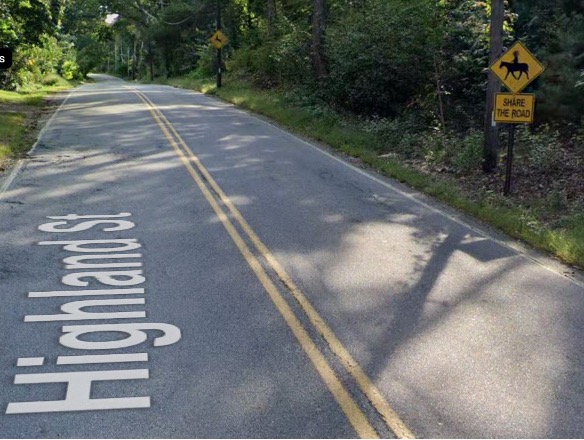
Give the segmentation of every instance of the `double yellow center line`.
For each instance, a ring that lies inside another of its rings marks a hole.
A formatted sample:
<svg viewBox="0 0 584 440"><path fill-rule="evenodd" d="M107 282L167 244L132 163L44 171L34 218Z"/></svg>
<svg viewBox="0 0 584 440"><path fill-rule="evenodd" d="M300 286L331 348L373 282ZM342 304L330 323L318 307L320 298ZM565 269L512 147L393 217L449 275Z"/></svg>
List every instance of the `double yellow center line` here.
<svg viewBox="0 0 584 440"><path fill-rule="evenodd" d="M256 253L263 258L293 296L313 327L326 341L330 349L335 355L391 431L399 438L414 438L413 434L400 419L365 373L303 294L291 278L260 239L200 161L165 116L147 96L135 89L131 89L147 107L156 122L210 205L291 330L357 433L362 438L380 438L364 412L344 386L327 360L286 301L254 253L228 216L223 206L227 209L255 249Z"/></svg>

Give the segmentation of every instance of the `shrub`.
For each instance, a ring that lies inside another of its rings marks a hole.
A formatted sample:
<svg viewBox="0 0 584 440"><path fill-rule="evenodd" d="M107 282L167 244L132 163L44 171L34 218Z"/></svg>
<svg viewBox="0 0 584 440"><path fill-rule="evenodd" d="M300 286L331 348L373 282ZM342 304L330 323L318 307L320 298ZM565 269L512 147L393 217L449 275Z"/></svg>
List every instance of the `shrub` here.
<svg viewBox="0 0 584 440"><path fill-rule="evenodd" d="M365 119L361 122L361 129L372 135L376 138L377 149L383 151L396 153L406 158L423 157L423 153L420 147L422 143L420 139L421 133L427 132L427 126L421 116L415 112L411 112L395 118L387 118L373 117Z"/></svg>
<svg viewBox="0 0 584 440"><path fill-rule="evenodd" d="M191 72L190 76L194 79L198 79L208 77L214 75L216 72L216 66L217 62L215 54L214 49L208 45L203 45L205 46L200 46L197 50L198 62L197 69Z"/></svg>
<svg viewBox="0 0 584 440"><path fill-rule="evenodd" d="M438 39L433 35L435 30L431 24L434 17L430 2L420 0L396 1L387 2L372 2L367 8L354 8L349 11L328 29L327 49L330 67L330 73L327 83L327 91L337 103L353 111L363 114L375 114L383 116L396 116L404 105L412 101L425 85L432 82L434 56Z"/></svg>
<svg viewBox="0 0 584 440"><path fill-rule="evenodd" d="M54 74L49 74L44 77L42 81L42 84L46 86L53 86L59 83L60 79L58 75Z"/></svg>
<svg viewBox="0 0 584 440"><path fill-rule="evenodd" d="M230 67L234 70L251 76L255 83L263 87L269 87L288 82L296 85L309 83L312 77L311 64L309 56L310 44L310 33L298 28L283 17L279 23L279 37L277 41L267 41L260 45L252 45L242 48L235 52ZM267 40L267 36L256 36L260 41Z"/></svg>
<svg viewBox="0 0 584 440"><path fill-rule="evenodd" d="M452 164L457 171L461 173L468 173L477 169L481 166L483 159L483 142L484 138L483 133L472 129L464 138L459 148L457 148L453 155Z"/></svg>
<svg viewBox="0 0 584 440"><path fill-rule="evenodd" d="M66 60L63 64L61 68L62 75L65 79L70 80L79 78L80 74L80 70L79 66L76 62L71 60Z"/></svg>
<svg viewBox="0 0 584 440"><path fill-rule="evenodd" d="M531 132L526 128L520 128L517 132L517 143L522 155L526 157L527 165L533 168L540 173L544 173L548 170L552 170L561 166L562 160L562 144L559 132L552 130L549 126L544 125L536 132Z"/></svg>

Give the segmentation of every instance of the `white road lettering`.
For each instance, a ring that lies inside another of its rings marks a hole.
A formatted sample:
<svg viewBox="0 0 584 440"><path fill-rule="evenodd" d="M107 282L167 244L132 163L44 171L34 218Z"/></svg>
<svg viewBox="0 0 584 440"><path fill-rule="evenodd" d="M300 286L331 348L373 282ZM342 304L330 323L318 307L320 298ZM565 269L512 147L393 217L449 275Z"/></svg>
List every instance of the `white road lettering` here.
<svg viewBox="0 0 584 440"><path fill-rule="evenodd" d="M50 412L78 411L116 409L143 408L150 408L150 397L135 397L91 399L91 386L94 381L107 381L141 379L149 379L149 369L132 370L91 371L77 372L54 373L36 374L16 374L14 384L67 383L67 392L64 400L46 401L20 402L9 403L6 412L8 414L41 413Z"/></svg>
<svg viewBox="0 0 584 440"><path fill-rule="evenodd" d="M74 232L85 231L102 224L111 224L118 225L108 227L101 229L105 232L110 232L128 230L135 227L135 223L125 220L93 220L79 223L68 228L62 228L57 226L67 225L69 221L62 221L47 223L39 226L38 229L45 232L69 233Z"/></svg>
<svg viewBox="0 0 584 440"><path fill-rule="evenodd" d="M103 324L72 326L66 326L62 329L65 334L61 337L59 341L63 346L74 349L95 350L116 349L134 346L143 343L148 339L148 334L143 330L158 330L163 332L163 335L153 339L153 346L162 346L174 344L181 338L181 332L176 326L168 324L158 323L128 323L126 324ZM79 336L96 332L120 332L128 335L125 339L108 341L84 341L79 339Z"/></svg>
<svg viewBox="0 0 584 440"><path fill-rule="evenodd" d="M117 295L142 294L146 293L144 288L134 288L132 289L119 289L77 290L63 291L29 292L28 297L33 298L41 298L62 297L85 296Z"/></svg>
<svg viewBox="0 0 584 440"><path fill-rule="evenodd" d="M84 240L62 241L45 241L37 243L40 245L63 245L63 249L70 252L95 253L120 252L134 250L141 248L141 244L135 239L113 239L111 240ZM120 244L123 246L105 247L84 247L90 245L103 245L106 244Z"/></svg>
<svg viewBox="0 0 584 440"><path fill-rule="evenodd" d="M34 366L41 366L44 364L45 358L43 357L30 357L26 358L18 358L17 362L17 366L19 367Z"/></svg>
<svg viewBox="0 0 584 440"><path fill-rule="evenodd" d="M65 269L70 270L90 269L97 268L119 268L138 267L142 267L142 262L102 263L81 263L81 261L93 260L116 259L120 259L141 258L143 254L110 254L104 255L99 254L95 255L81 255L68 257L62 260L66 264Z"/></svg>
<svg viewBox="0 0 584 440"><path fill-rule="evenodd" d="M142 270L134 270L132 271L119 271L97 272L78 272L65 275L62 279L63 284L71 286L76 286L85 287L89 285L89 281L81 281L82 278L92 278L101 283L110 286L129 286L141 284L145 282L145 278L142 274ZM126 278L124 279L119 279L118 277Z"/></svg>
<svg viewBox="0 0 584 440"><path fill-rule="evenodd" d="M145 299L141 298L135 299L92 300L75 301L62 305L61 310L66 314L48 315L31 315L25 316L24 322L42 322L57 321L80 320L85 320L122 319L145 318L147 313L143 311L135 312L86 312L81 309L87 307L145 304Z"/></svg>
<svg viewBox="0 0 584 440"><path fill-rule="evenodd" d="M64 269L78 271L62 275L61 282L68 286L87 287L92 280L104 285L104 289L94 288L88 289L33 291L28 293L28 298L40 299L44 298L127 295L142 295L146 293L144 288L108 288L131 286L145 283L146 279L142 270L98 270L105 269L142 267L142 253L126 253L142 247L138 239L109 239L42 241L41 246L61 246L67 252L83 254L70 256L63 259ZM111 381L149 378L149 369L134 370L88 371L35 374L15 374L14 384L67 383L67 392L64 400L46 401L12 402L7 405L6 414L42 413L139 408L150 408L150 397L129 397L91 398L92 383L98 381ZM118 324L108 323L67 326L61 327L60 346L77 350L114 350L135 346L150 340L154 347L173 345L181 339L181 330L174 325L162 323L132 323ZM43 323L59 321L103 320L145 318L147 311L105 311L93 312L83 310L92 307L101 307L145 305L145 298L103 299L72 301L59 306L63 314L25 315L24 323ZM38 229L44 232L75 233L88 230L101 225L111 225L100 229L105 233L133 229L136 223L125 220L111 220L115 218L131 217L129 212L112 215L83 215L73 214L46 217L52 220L63 220L42 224ZM96 355L57 356L56 366L141 362L148 362L148 353L109 353ZM42 367L45 363L45 357L22 357L17 360L16 367ZM97 340L82 340L88 335L97 336ZM71 225L70 221L91 219Z"/></svg>
<svg viewBox="0 0 584 440"><path fill-rule="evenodd" d="M72 356L59 356L57 359L57 365L69 365L90 364L113 363L138 362L144 362L148 361L148 353L125 353L123 354L90 355Z"/></svg>
<svg viewBox="0 0 584 440"><path fill-rule="evenodd" d="M47 218L57 220L67 220L90 219L101 219L120 218L129 217L133 214L129 213L119 213L121 214L109 215L86 215L70 214L63 216L47 216Z"/></svg>

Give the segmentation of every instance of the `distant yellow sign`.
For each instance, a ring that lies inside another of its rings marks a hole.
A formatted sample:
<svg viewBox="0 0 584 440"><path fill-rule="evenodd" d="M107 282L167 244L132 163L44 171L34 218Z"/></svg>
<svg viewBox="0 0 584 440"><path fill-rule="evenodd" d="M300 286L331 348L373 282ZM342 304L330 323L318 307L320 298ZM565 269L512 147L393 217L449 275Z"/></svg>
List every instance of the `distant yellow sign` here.
<svg viewBox="0 0 584 440"><path fill-rule="evenodd" d="M217 49L221 49L224 46L229 42L229 38L223 33L219 30L217 30L213 35L210 40L211 44Z"/></svg>
<svg viewBox="0 0 584 440"><path fill-rule="evenodd" d="M495 97L495 116L494 118L496 122L511 123L533 123L534 118L535 98L535 94L523 94L497 93Z"/></svg>
<svg viewBox="0 0 584 440"><path fill-rule="evenodd" d="M513 94L518 93L539 76L544 71L544 67L521 42L517 42L489 68L503 83Z"/></svg>

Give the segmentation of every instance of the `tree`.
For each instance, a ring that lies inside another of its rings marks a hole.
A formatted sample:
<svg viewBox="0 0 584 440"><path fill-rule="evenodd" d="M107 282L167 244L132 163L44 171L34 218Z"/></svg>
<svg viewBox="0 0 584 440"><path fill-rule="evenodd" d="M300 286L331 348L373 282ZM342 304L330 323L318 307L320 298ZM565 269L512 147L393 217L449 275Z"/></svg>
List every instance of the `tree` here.
<svg viewBox="0 0 584 440"><path fill-rule="evenodd" d="M316 78L320 81L324 80L328 74L328 70L325 52L325 33L327 17L327 7L326 0L313 0L312 31L312 57L314 70Z"/></svg>
<svg viewBox="0 0 584 440"><path fill-rule="evenodd" d="M427 0L391 0L387 1L369 1L367 5L349 10L331 17L328 33L327 50L329 74L326 83L326 97L341 106L363 115L375 115L385 117L397 117L402 109L411 108L426 100L428 85L432 86L430 92L434 97L434 58L441 40L440 30L435 28L435 9Z"/></svg>
<svg viewBox="0 0 584 440"><path fill-rule="evenodd" d="M489 72L486 99L487 104L486 108L484 128L484 146L483 157L484 155L483 170L486 172L492 172L497 168L499 144L498 135L498 128L493 123L494 102L495 94L500 88L499 82L494 73ZM502 54L503 38L504 10L504 0L492 0L491 5L491 20L490 33L491 45L489 61L489 65L493 64Z"/></svg>
<svg viewBox="0 0 584 440"><path fill-rule="evenodd" d="M0 73L0 87L11 89L18 89L30 83L40 82L48 75L62 69L66 61L68 67L76 67L72 46L70 42L59 34L64 2L60 1L40 0L1 0L0 5L0 41L11 48L14 53L13 67Z"/></svg>
<svg viewBox="0 0 584 440"><path fill-rule="evenodd" d="M274 40L276 33L275 27L276 25L276 4L275 0L267 0L267 18L268 36L270 40Z"/></svg>

